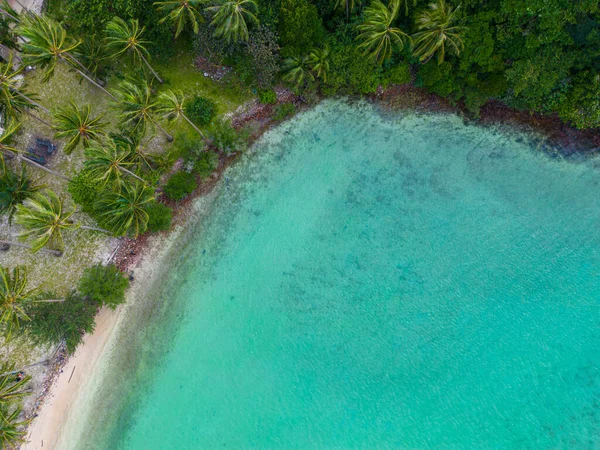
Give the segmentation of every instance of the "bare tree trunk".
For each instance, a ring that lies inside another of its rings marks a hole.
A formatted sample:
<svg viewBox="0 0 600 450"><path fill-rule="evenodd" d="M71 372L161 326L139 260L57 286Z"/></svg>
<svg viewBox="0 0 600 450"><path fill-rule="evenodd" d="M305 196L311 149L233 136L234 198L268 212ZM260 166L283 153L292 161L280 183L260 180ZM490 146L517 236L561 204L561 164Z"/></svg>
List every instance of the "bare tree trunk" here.
<svg viewBox="0 0 600 450"><path fill-rule="evenodd" d="M71 181L71 179L59 173L45 167L27 158L22 156L18 153L17 156L20 160L25 162L51 174L58 177L63 179L69 182Z"/></svg>
<svg viewBox="0 0 600 450"><path fill-rule="evenodd" d="M139 55L149 69L157 80L162 84L164 83L163 81L157 73L152 67L143 55L139 51Z"/></svg>
<svg viewBox="0 0 600 450"><path fill-rule="evenodd" d="M199 128L184 114L182 113L181 115L204 139L205 137L205 136Z"/></svg>
<svg viewBox="0 0 600 450"><path fill-rule="evenodd" d="M51 128L52 126L50 123L44 120L32 113L26 109L22 110L28 115L41 123Z"/></svg>
<svg viewBox="0 0 600 450"><path fill-rule="evenodd" d="M11 241L1 240L0 239L0 244L4 244L10 246L15 246L24 248L31 249L31 246L24 244ZM47 252L53 254L58 257L63 255L62 251L43 248L39 250L42 251Z"/></svg>
<svg viewBox="0 0 600 450"><path fill-rule="evenodd" d="M111 234L111 232L105 229L97 227L94 227L82 225L79 228L81 229L93 231L97 231L109 234Z"/></svg>
<svg viewBox="0 0 600 450"><path fill-rule="evenodd" d="M125 168L121 167L119 168L125 173L135 178L141 182L145 185L147 184L146 181L134 173Z"/></svg>
<svg viewBox="0 0 600 450"><path fill-rule="evenodd" d="M74 69L77 72L83 77L90 82L100 89L114 100L118 101L116 97L114 96L107 90L82 71L76 67L74 66L73 62L76 62L77 64L81 64L74 58L70 55L67 54L72 60L62 57L64 62L71 62L71 65Z"/></svg>
<svg viewBox="0 0 600 450"><path fill-rule="evenodd" d="M164 133L166 137L168 142L172 142L174 140L173 136L168 133L157 121L151 118L150 120L151 120L156 127Z"/></svg>
<svg viewBox="0 0 600 450"><path fill-rule="evenodd" d="M87 73L89 77L93 77L95 80L95 82L102 85L91 71L84 65L79 60L69 53L65 53L69 56L68 57L72 59L72 61L76 63L81 69L82 70Z"/></svg>
<svg viewBox="0 0 600 450"><path fill-rule="evenodd" d="M39 300L31 301L34 303L61 303L65 301L67 299L49 299L47 300Z"/></svg>
<svg viewBox="0 0 600 450"><path fill-rule="evenodd" d="M11 90L18 95L26 100L33 105L37 107L43 111L48 114L51 114L49 110L33 100L23 94L19 91L15 89Z"/></svg>
<svg viewBox="0 0 600 450"><path fill-rule="evenodd" d="M45 360L39 361L35 363L14 370L9 372L7 372L0 374L0 378L1 377L8 375L15 374L29 368L44 364L46 364L49 362L49 358Z"/></svg>

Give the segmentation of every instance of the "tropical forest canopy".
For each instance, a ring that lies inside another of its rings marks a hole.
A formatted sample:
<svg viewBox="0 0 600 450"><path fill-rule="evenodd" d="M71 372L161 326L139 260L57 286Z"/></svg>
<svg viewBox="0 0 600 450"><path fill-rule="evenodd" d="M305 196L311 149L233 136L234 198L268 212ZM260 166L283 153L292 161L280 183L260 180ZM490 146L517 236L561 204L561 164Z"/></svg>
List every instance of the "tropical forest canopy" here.
<svg viewBox="0 0 600 450"><path fill-rule="evenodd" d="M388 1L368 0L287 0L188 1L156 2L152 0L62 0L58 18L73 32L88 38L103 33L107 22L115 16L125 19L136 18L146 29L146 38L154 43L151 50L155 55L170 56L174 33L179 33L178 40L194 40L198 52L211 60L234 66L244 80L262 89L268 89L282 77L290 83L309 92L317 87L325 95L375 92L378 86L409 81L412 72L417 85L463 105L475 115L488 99L498 99L515 108L558 114L564 120L580 128L597 127L600 123L600 12L597 0L451 0L447 1L415 0ZM239 12L232 22L226 17L219 23L216 10L228 15L226 8ZM187 4L196 12L184 11L177 19L177 5ZM244 23L233 32L226 28L237 20ZM166 14L173 16L164 21Z"/></svg>

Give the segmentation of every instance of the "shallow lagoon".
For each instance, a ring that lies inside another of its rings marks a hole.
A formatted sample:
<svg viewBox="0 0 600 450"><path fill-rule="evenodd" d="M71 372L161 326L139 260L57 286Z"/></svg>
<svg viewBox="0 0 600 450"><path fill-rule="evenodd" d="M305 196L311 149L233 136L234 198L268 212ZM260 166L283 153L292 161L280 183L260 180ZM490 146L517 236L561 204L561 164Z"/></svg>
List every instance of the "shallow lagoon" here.
<svg viewBox="0 0 600 450"><path fill-rule="evenodd" d="M104 382L106 392L120 392L117 402L101 405L90 419L98 429L85 432L85 448L137 450L219 448L595 448L600 447L600 236L598 198L600 176L592 162L567 162L536 151L528 135L467 125L454 115L385 114L366 104L329 101L268 133L242 161L230 169L217 191L212 214L200 226L168 277L157 301L168 306L153 317L152 335L130 353L137 355L135 369L127 368L129 375Z"/></svg>

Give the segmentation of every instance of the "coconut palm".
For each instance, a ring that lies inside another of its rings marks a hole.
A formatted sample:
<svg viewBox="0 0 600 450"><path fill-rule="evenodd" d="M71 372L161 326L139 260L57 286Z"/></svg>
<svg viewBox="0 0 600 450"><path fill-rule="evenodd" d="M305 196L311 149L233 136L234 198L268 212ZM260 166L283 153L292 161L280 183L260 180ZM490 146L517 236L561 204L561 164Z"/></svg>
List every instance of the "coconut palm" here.
<svg viewBox="0 0 600 450"><path fill-rule="evenodd" d="M102 41L93 37L83 40L82 42L74 51L74 55L96 79L102 74L106 62L110 59L111 55Z"/></svg>
<svg viewBox="0 0 600 450"><path fill-rule="evenodd" d="M205 137L201 130L189 119L185 113L185 106L186 96L180 91L176 91L168 90L163 92L159 96L159 103L158 112L162 113L167 118L172 121L175 121L182 118L198 132L203 137Z"/></svg>
<svg viewBox="0 0 600 450"><path fill-rule="evenodd" d="M19 266L10 270L4 267L0 267L0 324L4 328L6 337L9 339L13 332L19 330L21 322L31 320L26 312L26 306L34 302L39 292L38 288L30 289L27 288L27 274L24 267Z"/></svg>
<svg viewBox="0 0 600 450"><path fill-rule="evenodd" d="M214 35L217 37L223 37L228 43L233 40L233 42L244 41L248 41L248 26L247 22L252 22L258 25L258 20L255 14L259 8L254 0L218 0L217 5L206 8L207 11L214 13L214 16L211 25L215 27L215 31Z"/></svg>
<svg viewBox="0 0 600 450"><path fill-rule="evenodd" d="M411 42L411 38L401 30L392 26L398 15L399 4L399 0L392 0L388 7L378 0L374 0L364 13L365 21L356 27L360 32L356 39L361 42L358 48L363 50L363 55L372 58L376 63L380 65L391 56L394 46L403 47Z"/></svg>
<svg viewBox="0 0 600 450"><path fill-rule="evenodd" d="M105 135L104 128L106 124L102 122L102 115L92 117L91 108L88 104L81 109L71 101L70 106L58 110L54 115L54 123L53 128L56 132L54 137L59 138L67 138L68 142L63 149L65 153L69 154L81 143L85 149L90 146L91 141L100 143Z"/></svg>
<svg viewBox="0 0 600 450"><path fill-rule="evenodd" d="M86 159L85 164L86 169L90 175L104 186L108 185L115 189L120 187L123 183L124 174L130 176L145 184L143 179L130 170L134 164L131 160L130 151L132 149L112 140L103 146L99 145L93 145L85 150Z"/></svg>
<svg viewBox="0 0 600 450"><path fill-rule="evenodd" d="M465 27L454 25L458 19L457 14L460 6L454 9L443 0L438 0L437 3L431 3L428 10L421 12L418 16L416 22L419 31L413 35L415 46L414 55L418 57L421 63L428 62L436 53L438 64L441 64L444 60L446 52L446 47L457 55L459 55L464 46L461 36L465 29Z"/></svg>
<svg viewBox="0 0 600 450"><path fill-rule="evenodd" d="M117 146L124 150L127 154L126 160L141 170L145 168L153 171L158 162L159 162L157 156L146 151L146 147L151 139L148 139L145 144L142 144L139 137L123 134L119 134L117 135L112 135L112 139Z"/></svg>
<svg viewBox="0 0 600 450"><path fill-rule="evenodd" d="M308 58L307 63L315 77L326 81L327 73L329 70L329 56L330 52L328 47L324 47L323 49L313 49L309 54Z"/></svg>
<svg viewBox="0 0 600 450"><path fill-rule="evenodd" d="M9 224L12 224L12 219L17 205L32 197L35 193L41 190L43 187L35 183L27 172L25 165L22 165L20 174L9 169L5 169L0 176L0 215L8 214Z"/></svg>
<svg viewBox="0 0 600 450"><path fill-rule="evenodd" d="M294 85L296 90L301 90L307 82L314 81L314 77L311 71L308 62L310 57L306 56L303 57L295 56L285 60L283 64L283 69L284 73L283 80Z"/></svg>
<svg viewBox="0 0 600 450"><path fill-rule="evenodd" d="M13 54L11 52L7 61L0 63L0 94L2 97L2 103L7 109L7 113L14 117L14 112L20 113L24 107L34 108L38 108L47 113L51 112L34 100L34 94L27 92L22 75L22 68L15 70L13 68ZM23 100L19 103L17 99Z"/></svg>
<svg viewBox="0 0 600 450"><path fill-rule="evenodd" d="M162 84L163 81L149 63L148 60L150 56L145 46L151 42L142 39L145 28L139 26L137 19L131 19L128 23L118 17L114 17L107 25L105 30L106 34L105 42L109 51L113 52L113 56L117 57L125 53L130 53L135 63L144 63L158 81Z"/></svg>
<svg viewBox="0 0 600 450"><path fill-rule="evenodd" d="M115 105L121 112L119 118L122 123L131 127L133 132L137 132L144 133L149 122L152 123L166 136L168 141L172 141L173 137L158 123L154 116L158 108L158 103L153 97L152 91L148 83L144 81L137 83L129 81L123 81L115 92L118 99Z"/></svg>
<svg viewBox="0 0 600 450"><path fill-rule="evenodd" d="M15 364L10 365L4 364L0 366L0 405L9 403L18 400L27 395L31 392L31 389L26 389L25 386L30 380L31 376L26 376L17 381L15 379L15 373L19 372L15 368Z"/></svg>
<svg viewBox="0 0 600 450"><path fill-rule="evenodd" d="M154 5L158 5L158 11L162 11L168 13L158 22L160 23L169 22L175 26L175 38L177 38L184 28L188 21L191 25L194 33L198 34L199 28L199 24L205 22L198 8L201 4L206 3L206 0L174 0L170 1L155 2Z"/></svg>
<svg viewBox="0 0 600 450"><path fill-rule="evenodd" d="M46 189L41 193L36 193L22 204L18 205L14 221L24 229L18 236L21 241L29 240L33 251L36 252L42 248L47 246L52 249L62 251L64 247L62 232L66 230L70 230L78 228L104 232L109 232L101 228L85 226L70 219L75 212L75 208L66 211L63 201L53 191Z"/></svg>
<svg viewBox="0 0 600 450"><path fill-rule="evenodd" d="M147 229L149 216L145 208L146 205L155 200L153 190L140 183L133 184L124 184L120 191L109 192L101 196L96 203L95 209L100 212L100 217L101 223L112 231L116 236L123 236L127 235L136 238Z"/></svg>
<svg viewBox="0 0 600 450"><path fill-rule="evenodd" d="M43 15L27 14L18 27L20 34L27 39L22 45L23 58L25 65L35 65L45 69L43 81L47 81L53 76L56 66L60 62L67 64L83 77L114 99L114 96L83 71L87 70L83 64L73 56L72 52L79 46L80 42L69 38L63 26Z"/></svg>
<svg viewBox="0 0 600 450"><path fill-rule="evenodd" d="M0 163L3 164L4 156L9 157L13 157L15 156L20 160L38 168L44 171L67 181L71 181L69 178L59 173L45 167L25 157L24 158L25 152L14 147L10 143L14 135L20 127L20 124L13 120L9 120L5 126L4 132L0 137Z"/></svg>
<svg viewBox="0 0 600 450"><path fill-rule="evenodd" d="M17 407L11 410L7 404L3 406L0 406L0 448L11 450L19 448L20 444L24 442L26 433L25 426L29 423L31 419L25 420L20 420L19 417L21 413L20 407Z"/></svg>

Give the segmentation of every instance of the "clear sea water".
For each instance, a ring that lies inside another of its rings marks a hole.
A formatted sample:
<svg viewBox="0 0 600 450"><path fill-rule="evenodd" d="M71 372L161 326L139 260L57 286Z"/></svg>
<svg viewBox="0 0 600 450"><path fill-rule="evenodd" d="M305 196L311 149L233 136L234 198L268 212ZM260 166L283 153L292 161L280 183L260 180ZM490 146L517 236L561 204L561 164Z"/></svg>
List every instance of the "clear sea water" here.
<svg viewBox="0 0 600 450"><path fill-rule="evenodd" d="M161 306L138 325L139 337L123 344L130 366L114 368L119 376L104 381L106 396L95 411L82 448L137 450L192 449L557 449L599 449L600 445L600 173L595 160L567 161L538 150L539 138L509 130L466 125L458 116L379 112L369 104L328 101L268 133L243 160L230 169L217 192L211 214L194 233L152 300Z"/></svg>

